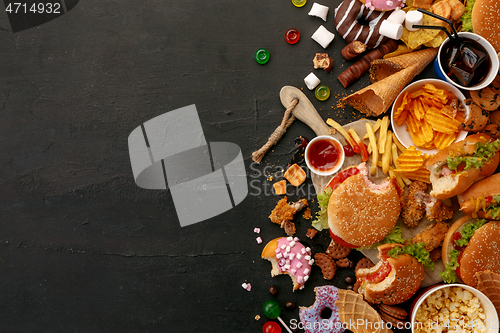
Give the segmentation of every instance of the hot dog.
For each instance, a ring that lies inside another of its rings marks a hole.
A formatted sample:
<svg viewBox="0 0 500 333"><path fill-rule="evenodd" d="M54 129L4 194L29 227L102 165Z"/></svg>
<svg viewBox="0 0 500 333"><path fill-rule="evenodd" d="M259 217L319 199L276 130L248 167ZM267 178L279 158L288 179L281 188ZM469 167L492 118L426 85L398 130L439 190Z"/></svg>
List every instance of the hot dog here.
<svg viewBox="0 0 500 333"><path fill-rule="evenodd" d="M466 137L464 140L454 143L447 148L440 151L428 160L426 166L430 173L430 178L432 185L432 190L429 194L438 199L446 199L462 193L468 189L473 183L478 181L493 174L499 163L499 152L500 140L495 140L484 134L480 133Z"/></svg>

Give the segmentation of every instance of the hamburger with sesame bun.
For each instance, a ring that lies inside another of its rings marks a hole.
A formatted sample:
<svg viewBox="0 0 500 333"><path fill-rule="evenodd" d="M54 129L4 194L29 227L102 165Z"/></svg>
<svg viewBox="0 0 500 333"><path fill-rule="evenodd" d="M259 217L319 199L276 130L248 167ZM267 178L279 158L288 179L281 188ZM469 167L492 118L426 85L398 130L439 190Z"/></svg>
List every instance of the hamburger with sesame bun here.
<svg viewBox="0 0 500 333"><path fill-rule="evenodd" d="M442 251L442 257L445 271L440 273L445 283L453 283L461 280L466 284L475 287L477 286L477 279L475 273L488 270L500 275L500 222L496 221L489 222L484 219L477 219L470 216L464 216L456 221L449 229L443 242Z"/></svg>
<svg viewBox="0 0 500 333"><path fill-rule="evenodd" d="M500 1L496 0L475 0L475 2L471 14L471 20L473 32L483 37L490 42L497 52L500 52L500 20L498 19L500 11Z"/></svg>
<svg viewBox="0 0 500 333"><path fill-rule="evenodd" d="M423 264L411 255L402 253L399 250L399 244L383 244L378 247L379 253L377 256L380 260L376 265L370 268L360 268L355 271L356 279L360 284L358 291L369 303L393 305L402 303L411 298L421 286L425 273Z"/></svg>
<svg viewBox="0 0 500 333"><path fill-rule="evenodd" d="M392 180L386 180L380 184L375 184L369 179L367 166L363 163L355 167L348 168L334 177L326 187L333 188L326 209L331 238L338 244L353 248L368 247L380 242L389 235L395 226L401 211L401 191L398 185Z"/></svg>

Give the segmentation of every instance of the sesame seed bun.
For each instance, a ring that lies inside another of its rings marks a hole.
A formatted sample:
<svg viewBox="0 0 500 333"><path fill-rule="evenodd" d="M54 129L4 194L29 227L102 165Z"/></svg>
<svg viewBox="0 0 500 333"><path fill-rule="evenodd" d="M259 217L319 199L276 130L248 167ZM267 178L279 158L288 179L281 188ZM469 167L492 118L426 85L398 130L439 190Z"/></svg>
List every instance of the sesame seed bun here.
<svg viewBox="0 0 500 333"><path fill-rule="evenodd" d="M473 222L477 219L474 219L470 216L463 216L452 224L448 230L443 241L442 250L442 257L443 265L446 266L449 261L449 253L453 248L452 240L453 236L456 232L460 232L465 225L470 222Z"/></svg>
<svg viewBox="0 0 500 333"><path fill-rule="evenodd" d="M369 282L363 282L359 291L369 303L381 304L379 303L390 305L399 304L404 302L412 297L420 287L425 274L423 265L415 258L407 254L400 254L395 258L387 257L382 253L386 253L396 244L385 244L378 247L380 260L375 267L364 269L358 269L356 272L356 278L359 279L370 274L377 272L380 267L384 265L384 262L388 262L391 266L391 270L385 279L377 283Z"/></svg>
<svg viewBox="0 0 500 333"><path fill-rule="evenodd" d="M500 195L500 173L497 173L474 184L466 191L462 195L457 196L458 202L460 205L460 210L466 214L471 216L475 211L476 207L477 199L495 195ZM487 218L484 211L481 208L477 213L477 218L481 218L494 219L489 216Z"/></svg>
<svg viewBox="0 0 500 333"><path fill-rule="evenodd" d="M459 264L460 275L465 284L475 287L477 286L477 279L475 275L478 272L489 270L500 275L500 222L493 221L484 225L476 231L470 240L469 244L464 251Z"/></svg>
<svg viewBox="0 0 500 333"><path fill-rule="evenodd" d="M388 235L395 225L399 216L401 210L400 197L395 184L391 181L387 180L383 183L378 185L371 182L368 178L368 171L364 163L357 167L362 172L348 178L334 190L330 198L327 210L329 226L332 233L356 247L369 246L378 243Z"/></svg>
<svg viewBox="0 0 500 333"><path fill-rule="evenodd" d="M499 19L500 11L500 2L497 0L476 0L471 15L471 21L474 33L479 34L490 42L498 53L500 50L500 23Z"/></svg>

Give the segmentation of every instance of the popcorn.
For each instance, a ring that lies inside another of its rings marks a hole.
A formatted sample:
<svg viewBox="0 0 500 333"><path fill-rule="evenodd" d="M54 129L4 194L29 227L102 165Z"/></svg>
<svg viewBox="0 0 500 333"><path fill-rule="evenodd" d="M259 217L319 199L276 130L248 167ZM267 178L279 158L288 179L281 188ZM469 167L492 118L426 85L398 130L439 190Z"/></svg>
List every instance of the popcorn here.
<svg viewBox="0 0 500 333"><path fill-rule="evenodd" d="M461 287L448 287L436 291L427 297L421 305L418 310L415 317L414 333L449 332L487 332L487 326L485 322L486 316L483 308L478 298L469 291Z"/></svg>

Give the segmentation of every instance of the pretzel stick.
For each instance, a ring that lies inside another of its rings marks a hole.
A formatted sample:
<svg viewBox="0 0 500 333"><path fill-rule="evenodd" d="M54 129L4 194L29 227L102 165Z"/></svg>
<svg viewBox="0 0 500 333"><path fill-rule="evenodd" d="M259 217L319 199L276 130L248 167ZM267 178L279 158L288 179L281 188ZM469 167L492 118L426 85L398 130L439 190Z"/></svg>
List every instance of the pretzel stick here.
<svg viewBox="0 0 500 333"><path fill-rule="evenodd" d="M391 39L386 42L375 49L364 55L363 57L348 68L338 76L338 79L345 89L353 83L369 70L371 62L377 59L381 58L386 54L394 51L398 48L398 43L394 40Z"/></svg>
<svg viewBox="0 0 500 333"><path fill-rule="evenodd" d="M252 153L252 158L255 162L260 163L266 153L271 147L277 143L295 119L295 117L292 113L293 109L297 104L299 102L298 99L294 99L286 110L283 118L281 123L271 135L266 143L259 150Z"/></svg>

